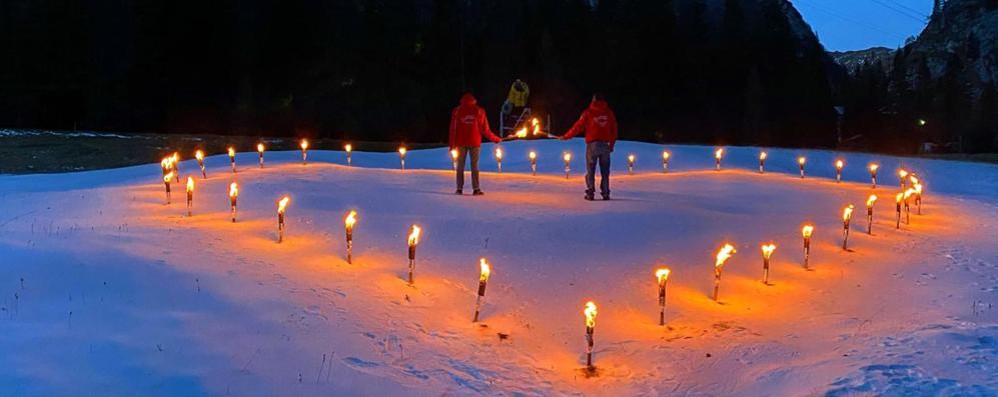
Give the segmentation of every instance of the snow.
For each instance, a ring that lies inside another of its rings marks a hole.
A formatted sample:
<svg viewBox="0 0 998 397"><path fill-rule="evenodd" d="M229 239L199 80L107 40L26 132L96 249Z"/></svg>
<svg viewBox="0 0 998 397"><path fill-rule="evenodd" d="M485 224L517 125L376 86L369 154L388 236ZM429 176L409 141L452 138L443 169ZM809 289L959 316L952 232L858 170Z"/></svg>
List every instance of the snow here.
<svg viewBox="0 0 998 397"><path fill-rule="evenodd" d="M502 175L496 175L491 145L483 146L483 197L455 196L447 149L411 150L402 173L397 153L353 153L353 167L346 167L343 151L309 150L309 163L302 166L299 152L267 152L265 169L257 169L255 152L238 153L239 173L231 174L226 155L207 158L208 180L198 180L193 217L186 217L182 185L174 185L174 204L165 206L159 164L67 174L0 176L0 306L0 394L20 396L79 395L563 395L853 395L992 395L998 393L998 316L992 308L998 288L998 251L994 235L998 214L998 168L991 165L820 151L770 150L765 174L758 174L757 148L729 147L720 172L715 172L712 146L670 146L669 174L662 175L660 145L620 141L615 154L612 202L582 201L583 142L505 142ZM927 190L921 214L894 230L892 195L899 190L895 169L902 164L922 177ZM583 304L589 299L599 306L595 335L596 377L586 373ZM863 205L870 190L867 162L881 163L874 233L867 236ZM659 327L654 269L663 263L673 268L668 287L667 327ZM723 272L719 304L712 301L714 252L727 241L739 250ZM494 265L479 324L472 323L480 255ZM413 287L407 285L406 233L413 222L423 227ZM353 265L346 265L342 218L351 208L358 211ZM816 224L810 272L802 269L799 229L804 221ZM841 250L841 208L850 202L858 206L848 252ZM776 241L769 287L761 283L760 243ZM277 244L275 201L290 194L285 242ZM240 182L238 223L230 223L226 190L230 181ZM571 179L564 178L561 151L573 152ZM537 150L539 176L530 176L527 151ZM833 161L845 159L844 183L835 183ZM807 155L807 178L797 176L796 156ZM637 155L635 175L627 175L626 154ZM181 163L182 176L196 173L195 161Z"/></svg>

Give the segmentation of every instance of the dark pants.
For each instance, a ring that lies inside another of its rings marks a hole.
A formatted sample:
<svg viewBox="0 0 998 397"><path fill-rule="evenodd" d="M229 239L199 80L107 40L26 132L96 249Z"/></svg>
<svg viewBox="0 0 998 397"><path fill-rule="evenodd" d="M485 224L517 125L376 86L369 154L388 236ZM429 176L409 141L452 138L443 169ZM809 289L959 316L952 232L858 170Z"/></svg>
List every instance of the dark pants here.
<svg viewBox="0 0 998 397"><path fill-rule="evenodd" d="M600 190L602 195L607 196L610 194L609 184L610 170L610 156L611 152L608 142L592 142L587 144L586 154L587 172L585 178L587 187L586 192L587 195L594 195L595 191L595 173L597 162L599 165L601 177Z"/></svg>
<svg viewBox="0 0 998 397"><path fill-rule="evenodd" d="M474 190L480 190L479 177L479 167L480 147L457 147L458 152L456 180L457 189L463 189L464 185L464 178L466 158L470 151L470 156L472 179L472 186Z"/></svg>

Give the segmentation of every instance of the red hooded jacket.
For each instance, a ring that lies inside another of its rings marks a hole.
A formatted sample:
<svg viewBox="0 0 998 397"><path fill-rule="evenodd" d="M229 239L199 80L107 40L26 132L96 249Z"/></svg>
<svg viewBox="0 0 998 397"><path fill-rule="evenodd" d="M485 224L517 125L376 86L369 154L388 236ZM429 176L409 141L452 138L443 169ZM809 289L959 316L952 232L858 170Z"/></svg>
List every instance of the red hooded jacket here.
<svg viewBox="0 0 998 397"><path fill-rule="evenodd" d="M489 126L484 109L477 105L477 101L470 93L466 93L461 99L461 104L452 110L452 115L449 132L449 145L451 148L464 147L480 147L483 136L496 144L502 140L492 132Z"/></svg>
<svg viewBox="0 0 998 397"><path fill-rule="evenodd" d="M567 139L575 136L585 129L585 139L586 143L599 142L597 141L608 142L612 151L617 139L618 127L614 112L609 107L605 100L593 100L590 105L571 128L564 136Z"/></svg>

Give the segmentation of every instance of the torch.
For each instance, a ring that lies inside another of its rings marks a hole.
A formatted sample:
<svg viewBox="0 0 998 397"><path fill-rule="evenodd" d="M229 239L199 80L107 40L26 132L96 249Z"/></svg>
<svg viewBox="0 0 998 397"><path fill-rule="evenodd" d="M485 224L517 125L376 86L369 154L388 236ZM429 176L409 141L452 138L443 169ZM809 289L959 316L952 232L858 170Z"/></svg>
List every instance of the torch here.
<svg viewBox="0 0 998 397"><path fill-rule="evenodd" d="M404 146L400 147L399 146L398 152L400 156L401 166L401 170L405 172L405 162L407 150Z"/></svg>
<svg viewBox="0 0 998 397"><path fill-rule="evenodd" d="M585 305L584 312L586 324L587 357L587 369L591 371L595 368L592 364L592 356L594 344L594 340L593 336L595 325L595 320L597 313L597 309L596 304L592 301L588 301Z"/></svg>
<svg viewBox="0 0 998 397"><path fill-rule="evenodd" d="M872 189L876 189L877 182L876 178L877 174L877 170L879 169L879 165L875 163L871 163L869 166L869 170L871 175Z"/></svg>
<svg viewBox="0 0 998 397"><path fill-rule="evenodd" d="M666 287L669 276L671 272L669 268L664 267L656 270L655 274L658 285L658 298L660 309L660 326L664 326L665 324L664 320L666 307Z"/></svg>
<svg viewBox="0 0 998 397"><path fill-rule="evenodd" d="M814 230L814 226L809 224L805 224L802 228L803 245L804 255L804 268L809 271L809 261L810 249L811 237Z"/></svg>
<svg viewBox="0 0 998 397"><path fill-rule="evenodd" d="M800 175L801 179L803 179L805 175L805 169L806 159L804 156L800 156L799 158L798 156L798 162L800 171Z"/></svg>
<svg viewBox="0 0 998 397"><path fill-rule="evenodd" d="M663 150L662 155L663 173L667 173L668 163L671 155L668 151L664 151Z"/></svg>
<svg viewBox="0 0 998 397"><path fill-rule="evenodd" d="M347 263L352 265L353 232L354 227L357 221L357 211L351 210L347 215L345 219L345 230L347 250Z"/></svg>
<svg viewBox="0 0 998 397"><path fill-rule="evenodd" d="M192 216L193 193L194 191L194 181L193 177L188 176L186 186L187 203L188 217Z"/></svg>
<svg viewBox="0 0 998 397"><path fill-rule="evenodd" d="M765 161L768 156L768 153L764 151L761 151L759 155L759 172L760 174L764 173L764 167Z"/></svg>
<svg viewBox="0 0 998 397"><path fill-rule="evenodd" d="M161 164L162 174L164 178L172 169L172 158L170 157L165 157L161 160Z"/></svg>
<svg viewBox="0 0 998 397"><path fill-rule="evenodd" d="M725 244L716 255L715 268L715 284L713 298L716 302L719 302L718 298L719 286L722 272L724 266L731 256L737 252L731 244Z"/></svg>
<svg viewBox="0 0 998 397"><path fill-rule="evenodd" d="M896 194L896 229L900 228L902 209L902 201L904 196L904 192Z"/></svg>
<svg viewBox="0 0 998 397"><path fill-rule="evenodd" d="M531 163L532 175L536 176L536 161L537 155L535 151L530 151L528 155L529 158Z"/></svg>
<svg viewBox="0 0 998 397"><path fill-rule="evenodd" d="M763 258L764 278L764 284L769 285L768 281L770 270L770 260L771 256L777 247L774 243L760 245L761 249Z"/></svg>
<svg viewBox="0 0 998 397"><path fill-rule="evenodd" d="M563 157L563 158L565 165L565 171L566 179L569 179L570 168L570 164L571 158L572 156L570 152L564 152Z"/></svg>
<svg viewBox="0 0 998 397"><path fill-rule="evenodd" d="M166 198L166 204L171 204L171 192L170 181L174 178L174 173L171 169L163 178L165 186Z"/></svg>
<svg viewBox="0 0 998 397"><path fill-rule="evenodd" d="M229 189L229 193L231 212L231 218L233 223L237 222L236 221L236 216L237 204L238 192L239 192L237 183L231 182Z"/></svg>
<svg viewBox="0 0 998 397"><path fill-rule="evenodd" d="M837 183L840 183L842 178L842 170L844 166L844 163L841 159L836 161L835 165L836 169L836 179Z"/></svg>
<svg viewBox="0 0 998 397"><path fill-rule="evenodd" d="M871 194L868 199L866 203L867 208L868 228L868 234L872 236L872 226L874 210L874 204L877 199L877 195Z"/></svg>
<svg viewBox="0 0 998 397"><path fill-rule="evenodd" d="M408 239L408 249L409 267L408 280L410 285L413 285L413 274L415 266L416 250L419 240L421 229L419 226L415 224L411 226L411 230Z"/></svg>
<svg viewBox="0 0 998 397"><path fill-rule="evenodd" d="M230 163L232 172L236 174L235 153L236 153L234 148L232 147L228 147L228 154L230 158Z"/></svg>
<svg viewBox="0 0 998 397"><path fill-rule="evenodd" d="M279 200L277 204L278 226L279 235L278 238L278 243L283 242L283 238L285 226L285 212L291 197L285 196Z"/></svg>
<svg viewBox="0 0 998 397"><path fill-rule="evenodd" d="M352 145L350 144L345 144L345 146L344 147L347 159L347 164L348 166L352 166Z"/></svg>
<svg viewBox="0 0 998 397"><path fill-rule="evenodd" d="M905 224L910 225L910 199L914 194L914 189L909 187L903 194L903 201L905 213Z"/></svg>
<svg viewBox="0 0 998 397"><path fill-rule="evenodd" d="M906 180L909 173L904 169L900 169L898 172L899 177L900 181L901 189L904 190L906 189Z"/></svg>
<svg viewBox="0 0 998 397"><path fill-rule="evenodd" d="M487 285L491 272L491 266L483 256L480 260L480 277L477 295L473 322L478 322L482 299L484 298Z"/></svg>
<svg viewBox="0 0 998 397"><path fill-rule="evenodd" d="M717 148L715 152L716 167L716 171L720 171L721 167L721 160L724 152L724 148Z"/></svg>
<svg viewBox="0 0 998 397"><path fill-rule="evenodd" d="M301 147L303 165L307 165L307 152L309 145L309 141L308 143L307 139L302 139L300 143L300 149Z"/></svg>
<svg viewBox="0 0 998 397"><path fill-rule="evenodd" d="M498 171L501 175L502 168L502 164L503 152L501 147L497 147L495 151L495 156L497 163L497 167Z"/></svg>
<svg viewBox="0 0 998 397"><path fill-rule="evenodd" d="M917 207L917 214L921 216L920 206L921 208L922 196L922 192L923 188L922 184L916 182L914 185L915 195L915 200Z"/></svg>
<svg viewBox="0 0 998 397"><path fill-rule="evenodd" d="M848 250L847 245L849 234L851 219L854 209L854 205L850 204L844 208L842 216L843 222L843 244L842 246L843 250Z"/></svg>
<svg viewBox="0 0 998 397"><path fill-rule="evenodd" d="M260 168L263 168L264 164L264 152L265 148L263 144L264 143L258 143L257 148L257 149L259 156L259 164Z"/></svg>
<svg viewBox="0 0 998 397"><path fill-rule="evenodd" d="M195 151L195 156L202 172L203 179L206 179L206 172L204 162L204 153L200 150Z"/></svg>
<svg viewBox="0 0 998 397"><path fill-rule="evenodd" d="M458 159L459 153L457 149L450 149L450 154L452 158L453 168L455 172L457 171L458 163Z"/></svg>
<svg viewBox="0 0 998 397"><path fill-rule="evenodd" d="M634 163L636 158L634 154L629 154L628 156L628 160L629 174L633 176L633 169Z"/></svg>
<svg viewBox="0 0 998 397"><path fill-rule="evenodd" d="M180 161L179 154L178 152L174 152L172 156L172 160L171 164L174 171L176 171L174 176L177 183L179 183L179 174L180 172L179 167Z"/></svg>

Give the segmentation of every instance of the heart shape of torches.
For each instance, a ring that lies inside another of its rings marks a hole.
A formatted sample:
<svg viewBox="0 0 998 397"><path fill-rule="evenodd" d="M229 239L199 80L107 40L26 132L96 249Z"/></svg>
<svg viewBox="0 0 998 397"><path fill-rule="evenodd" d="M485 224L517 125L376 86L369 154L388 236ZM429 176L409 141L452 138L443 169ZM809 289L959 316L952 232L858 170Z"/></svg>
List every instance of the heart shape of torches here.
<svg viewBox="0 0 998 397"><path fill-rule="evenodd" d="M285 227L285 212L288 205L290 201L290 197L285 196L277 202L278 228L278 243L283 242L283 239Z"/></svg>
<svg viewBox="0 0 998 397"><path fill-rule="evenodd" d="M400 157L401 165L401 170L405 172L405 163L407 151L407 147L402 146L398 148L398 152Z"/></svg>
<svg viewBox="0 0 998 397"><path fill-rule="evenodd" d="M721 160L723 156L724 152L724 148L717 148L715 151L714 155L716 163L716 171L720 171L721 169Z"/></svg>
<svg viewBox="0 0 998 397"><path fill-rule="evenodd" d="M797 160L799 165L801 179L803 179L805 175L805 169L806 159L804 156L800 156Z"/></svg>
<svg viewBox="0 0 998 397"><path fill-rule="evenodd" d="M879 168L879 165L875 163L871 163L869 166L869 170L871 175L871 183L872 189L876 189L877 183L877 172Z"/></svg>
<svg viewBox="0 0 998 397"><path fill-rule="evenodd" d="M768 153L765 151L761 151L759 155L759 172L760 174L764 173L764 169L765 161L768 157Z"/></svg>
<svg viewBox="0 0 998 397"><path fill-rule="evenodd" d="M668 169L668 163L671 156L670 152L666 150L665 149L662 153L662 157L663 173L667 173Z"/></svg>
<svg viewBox="0 0 998 397"><path fill-rule="evenodd" d="M347 215L344 220L345 226L345 230L347 250L347 263L352 264L353 233L354 227L357 221L357 211L351 210Z"/></svg>
<svg viewBox="0 0 998 397"><path fill-rule="evenodd" d="M195 185L193 177L187 176L186 186L187 206L188 217L192 216L193 194Z"/></svg>
<svg viewBox="0 0 998 397"><path fill-rule="evenodd" d="M232 222L235 224L236 220L237 202L239 191L237 182L232 182L229 187L229 193L228 193L230 201L231 217Z"/></svg>
<svg viewBox="0 0 998 397"><path fill-rule="evenodd" d="M633 153L628 155L628 162L629 174L633 176L633 168L636 157Z"/></svg>
<svg viewBox="0 0 998 397"><path fill-rule="evenodd" d="M592 371L595 369L593 365L592 355L594 347L594 336L595 320L597 313L597 305L592 301L587 301L584 307L584 313L586 325L587 358L587 370Z"/></svg>
<svg viewBox="0 0 998 397"><path fill-rule="evenodd" d="M814 226L810 224L805 224L802 228L803 245L804 259L803 261L805 270L809 270L809 264L810 248L811 238L814 230Z"/></svg>
<svg viewBox="0 0 998 397"><path fill-rule="evenodd" d="M535 151L530 151L528 154L529 161L530 159L532 175L536 176L536 163L537 155Z"/></svg>
<svg viewBox="0 0 998 397"><path fill-rule="evenodd" d="M495 156L497 163L497 167L498 173L502 174L502 165L503 151L501 147L497 147L495 150Z"/></svg>
<svg viewBox="0 0 998 397"><path fill-rule="evenodd" d="M414 283L413 275L416 263L415 264L416 256L416 249L420 240L421 228L417 225L413 224L410 229L410 233L407 240L408 248L409 267L408 280L409 285L413 285Z"/></svg>
<svg viewBox="0 0 998 397"><path fill-rule="evenodd" d="M872 227L874 211L874 205L877 199L877 195L871 194L866 202L867 209L868 231L868 235L872 235Z"/></svg>
<svg viewBox="0 0 998 397"><path fill-rule="evenodd" d="M563 153L563 159L565 166L565 173L566 179L569 179L570 167L570 162L572 157L571 153L567 151Z"/></svg>
<svg viewBox="0 0 998 397"><path fill-rule="evenodd" d="M774 243L760 245L761 249L763 258L764 280L763 281L765 285L770 285L769 281L770 265L770 259L772 255L777 247Z"/></svg>
<svg viewBox="0 0 998 397"><path fill-rule="evenodd" d="M847 245L849 234L851 220L854 209L854 205L850 204L843 209L842 217L843 223L843 242L842 246L843 250L848 250Z"/></svg>
<svg viewBox="0 0 998 397"><path fill-rule="evenodd" d="M259 156L259 164L260 168L263 168L264 164L264 155L265 147L263 143L258 143L257 145L257 149Z"/></svg>
<svg viewBox="0 0 998 397"><path fill-rule="evenodd" d="M227 150L228 151L228 155L230 158L231 169L233 173L236 173L235 155L236 153L234 148L230 146Z"/></svg>
<svg viewBox="0 0 998 397"><path fill-rule="evenodd" d="M658 287L658 301L660 309L660 317L659 326L665 326L666 295L666 288L668 279L671 273L670 269L666 267L663 267L656 270L655 275Z"/></svg>
<svg viewBox="0 0 998 397"><path fill-rule="evenodd" d="M842 177L842 172L844 165L844 161L840 159L835 162L836 172L836 182L840 184Z"/></svg>
<svg viewBox="0 0 998 397"><path fill-rule="evenodd" d="M307 139L302 139L300 143L300 147L302 154L302 161L303 165L307 165L307 152L309 147L309 143Z"/></svg>
<svg viewBox="0 0 998 397"><path fill-rule="evenodd" d="M713 300L719 303L719 285L723 268L728 260L737 252L734 246L730 244L725 244L719 251L716 256L715 264L714 268L715 272L715 283L713 296Z"/></svg>
<svg viewBox="0 0 998 397"><path fill-rule="evenodd" d="M352 166L352 145L350 144L346 144L345 143L344 148L346 155L347 164L348 166Z"/></svg>
<svg viewBox="0 0 998 397"><path fill-rule="evenodd" d="M195 155L195 157L198 163L201 170L203 179L206 179L206 172L204 162L204 154L202 150L196 150Z"/></svg>
<svg viewBox="0 0 998 397"><path fill-rule="evenodd" d="M477 322L479 318L480 308L485 295L487 284L491 274L491 266L483 256L480 260L480 273L479 286L478 288L473 322Z"/></svg>

